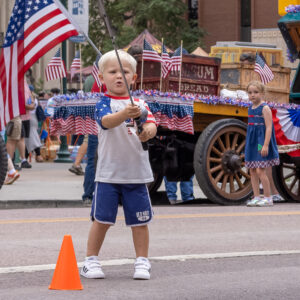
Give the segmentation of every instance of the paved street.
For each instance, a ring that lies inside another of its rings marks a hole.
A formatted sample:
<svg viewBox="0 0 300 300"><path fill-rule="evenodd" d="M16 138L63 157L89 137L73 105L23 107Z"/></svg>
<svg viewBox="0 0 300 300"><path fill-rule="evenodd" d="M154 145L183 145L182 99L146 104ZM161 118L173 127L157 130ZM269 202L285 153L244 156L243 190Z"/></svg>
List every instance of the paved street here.
<svg viewBox="0 0 300 300"><path fill-rule="evenodd" d="M155 218L150 227L151 240L150 251L152 266L152 279L147 282L132 280L134 255L130 230L124 224L123 213L121 207L116 225L109 231L100 256L107 278L103 280L88 280L82 277L83 291L53 291L48 289L64 235L69 233L72 237L77 260L80 267L85 255L87 235L90 226L89 215L89 208L64 208L18 209L0 210L1 261L0 270L0 299L76 299L80 297L86 299L178 299L299 299L300 285L300 210L298 204L279 204L270 208L250 208L243 206L224 207L204 204L191 204L175 206L154 206Z"/></svg>
<svg viewBox="0 0 300 300"><path fill-rule="evenodd" d="M89 216L90 208L82 206L81 198L83 177L74 175L67 171L69 165L49 163L39 164L33 163L32 170L22 170L20 179L11 186L4 186L0 191L0 293L0 299L100 299L289 299L299 299L300 287L300 207L298 203L284 203L265 208L251 208L244 206L230 206L226 207L212 204L206 199L195 183L194 190L197 200L189 203L172 206L168 204L162 185L153 205L155 217L150 227L150 258L152 265L152 277L150 281L132 281L134 256L130 229L125 226L122 208L120 207L117 223L108 233L100 257L107 278L103 280L91 280L80 278L84 289L80 291L60 291L48 290L64 236L71 234L78 265L82 266L85 255L87 238L90 225Z"/></svg>

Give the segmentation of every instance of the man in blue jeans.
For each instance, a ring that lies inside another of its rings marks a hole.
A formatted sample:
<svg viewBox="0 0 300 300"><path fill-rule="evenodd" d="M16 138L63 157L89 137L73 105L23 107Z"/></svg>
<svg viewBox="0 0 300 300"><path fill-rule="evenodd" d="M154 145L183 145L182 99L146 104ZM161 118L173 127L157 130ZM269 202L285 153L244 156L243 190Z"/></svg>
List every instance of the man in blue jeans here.
<svg viewBox="0 0 300 300"><path fill-rule="evenodd" d="M89 135L88 137L87 158L87 164L85 170L83 188L84 186L84 192L82 196L82 198L84 205L90 206L92 202L95 185L94 181L95 179L95 158L97 150L98 144L98 136L96 135Z"/></svg>
<svg viewBox="0 0 300 300"><path fill-rule="evenodd" d="M180 181L180 188L182 201L178 201L177 198L177 182L174 182L168 181L166 177L164 177L165 186L168 199L172 205L173 204L174 204L183 202L193 200L195 199L193 193L193 176L188 180L190 181Z"/></svg>

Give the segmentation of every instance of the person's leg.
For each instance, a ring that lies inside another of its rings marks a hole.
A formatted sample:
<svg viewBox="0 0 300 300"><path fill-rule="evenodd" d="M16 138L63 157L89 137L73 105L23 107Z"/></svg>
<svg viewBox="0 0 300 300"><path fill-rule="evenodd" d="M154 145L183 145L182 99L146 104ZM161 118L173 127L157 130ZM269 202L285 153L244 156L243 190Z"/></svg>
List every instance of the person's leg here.
<svg viewBox="0 0 300 300"><path fill-rule="evenodd" d="M14 183L20 176L20 174L16 171L12 161L9 155L7 155L8 157L8 169L6 178L4 184L7 185Z"/></svg>
<svg viewBox="0 0 300 300"><path fill-rule="evenodd" d="M98 139L97 135L89 135L88 137L87 158L87 164L85 170L84 181L83 185L84 191L82 198L84 202L88 201L90 204L93 197L93 195L95 188L95 182L94 184L95 176L95 156L97 151L98 143Z"/></svg>
<svg viewBox="0 0 300 300"><path fill-rule="evenodd" d="M17 140L9 139L8 138L6 145L7 152L11 158L14 156L14 152L15 152L18 141Z"/></svg>
<svg viewBox="0 0 300 300"><path fill-rule="evenodd" d="M38 147L34 149L35 153L35 156L36 162L43 162L43 156L42 158L40 147Z"/></svg>
<svg viewBox="0 0 300 300"><path fill-rule="evenodd" d="M285 200L279 193L273 179L272 171L272 167L267 167L266 170L267 175L269 179L271 194L274 203L275 202L284 202Z"/></svg>
<svg viewBox="0 0 300 300"><path fill-rule="evenodd" d="M187 201L192 200L194 199L193 190L193 177L195 176L193 176L188 180L190 181L181 181L180 184L181 196L183 201Z"/></svg>
<svg viewBox="0 0 300 300"><path fill-rule="evenodd" d="M264 198L257 202L257 206L269 206L273 205L273 203L270 191L270 185L268 177L265 168L258 168L257 171L257 173L262 184L264 192Z"/></svg>
<svg viewBox="0 0 300 300"><path fill-rule="evenodd" d="M86 256L98 256L100 250L104 240L106 233L110 226L109 224L103 224L96 221L94 221L90 229L88 238L87 247L87 251Z"/></svg>
<svg viewBox="0 0 300 300"><path fill-rule="evenodd" d="M166 177L164 176L165 187L168 199L170 200L168 201L176 201L177 199L177 182L174 182L168 181Z"/></svg>
<svg viewBox="0 0 300 300"><path fill-rule="evenodd" d="M76 167L80 167L81 162L85 155L87 151L88 144L85 142L83 142L80 146L78 150L78 151L74 164Z"/></svg>
<svg viewBox="0 0 300 300"><path fill-rule="evenodd" d="M142 226L137 226L131 227L132 231L133 241L136 254L136 257L148 257L149 241L149 232L147 224Z"/></svg>
<svg viewBox="0 0 300 300"><path fill-rule="evenodd" d="M250 171L251 181L254 196L255 197L247 202L247 206L256 206L257 202L260 201L260 195L259 182L259 178L257 173L257 169L252 169L252 168L248 171Z"/></svg>
<svg viewBox="0 0 300 300"><path fill-rule="evenodd" d="M21 160L21 168L29 168L33 167L29 163L25 157L25 140L23 136L18 142L17 147L18 148Z"/></svg>
<svg viewBox="0 0 300 300"><path fill-rule="evenodd" d="M81 162L84 157L86 153L88 144L85 142L83 142L79 148L76 156L74 164L69 168L69 171L77 175L84 175L84 171L83 171L81 166Z"/></svg>

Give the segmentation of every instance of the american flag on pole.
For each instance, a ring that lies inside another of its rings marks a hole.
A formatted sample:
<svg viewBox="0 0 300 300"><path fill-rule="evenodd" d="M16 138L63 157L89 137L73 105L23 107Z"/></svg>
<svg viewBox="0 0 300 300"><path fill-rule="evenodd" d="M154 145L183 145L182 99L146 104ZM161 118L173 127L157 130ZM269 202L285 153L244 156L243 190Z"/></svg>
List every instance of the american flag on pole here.
<svg viewBox="0 0 300 300"><path fill-rule="evenodd" d="M274 75L270 68L268 66L262 54L260 54L256 53L256 60L254 70L255 72L259 73L261 80L263 84L266 84L274 79Z"/></svg>
<svg viewBox="0 0 300 300"><path fill-rule="evenodd" d="M95 62L93 64L92 74L96 82L98 87L100 88L101 84L101 82L99 78L99 70L98 63L101 56L99 55L98 55Z"/></svg>
<svg viewBox="0 0 300 300"><path fill-rule="evenodd" d="M73 35L78 35L78 32L63 13L61 7L61 3L56 0L16 0L13 8L0 57L0 130L2 130L11 119L25 112L24 77L25 72L41 57L47 52L61 42Z"/></svg>
<svg viewBox="0 0 300 300"><path fill-rule="evenodd" d="M172 64L171 58L170 58L168 53L164 44L162 44L162 52L161 56L162 70L162 74L163 78L166 78L171 70Z"/></svg>
<svg viewBox="0 0 300 300"><path fill-rule="evenodd" d="M80 52L78 51L76 51L75 56L70 67L71 79L72 79L74 75L76 70L81 68L81 63Z"/></svg>
<svg viewBox="0 0 300 300"><path fill-rule="evenodd" d="M65 65L61 57L60 48L59 48L52 59L49 62L46 68L45 73L47 81L56 79L66 77L66 70Z"/></svg>
<svg viewBox="0 0 300 300"><path fill-rule="evenodd" d="M171 70L178 71L180 71L181 67L182 57L182 48L181 46L177 48L174 52L171 58L172 64Z"/></svg>
<svg viewBox="0 0 300 300"><path fill-rule="evenodd" d="M144 39L143 52L143 60L154 61L162 62L161 61L161 57L160 56L152 47L146 40L147 39Z"/></svg>

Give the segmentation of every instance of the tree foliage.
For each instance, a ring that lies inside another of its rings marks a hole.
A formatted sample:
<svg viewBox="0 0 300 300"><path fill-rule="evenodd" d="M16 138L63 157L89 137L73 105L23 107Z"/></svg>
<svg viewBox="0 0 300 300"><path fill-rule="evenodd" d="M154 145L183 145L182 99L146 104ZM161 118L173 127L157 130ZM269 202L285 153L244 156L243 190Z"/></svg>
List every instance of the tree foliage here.
<svg viewBox="0 0 300 300"><path fill-rule="evenodd" d="M105 8L115 34L118 47L122 48L126 46L138 35L146 28L158 39L164 38L165 44L170 48L174 49L180 46L181 39L183 41L183 45L188 51L192 51L197 47L202 45L202 39L204 35L204 31L195 24L187 20L187 5L181 0L105 0ZM90 0L89 36L94 43L100 50L103 53L113 49L112 43L105 26L104 22L99 14L98 5L98 0ZM92 64L96 56L96 51L89 45L83 46L83 60L87 66Z"/></svg>

